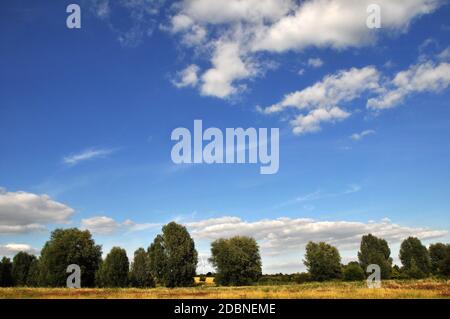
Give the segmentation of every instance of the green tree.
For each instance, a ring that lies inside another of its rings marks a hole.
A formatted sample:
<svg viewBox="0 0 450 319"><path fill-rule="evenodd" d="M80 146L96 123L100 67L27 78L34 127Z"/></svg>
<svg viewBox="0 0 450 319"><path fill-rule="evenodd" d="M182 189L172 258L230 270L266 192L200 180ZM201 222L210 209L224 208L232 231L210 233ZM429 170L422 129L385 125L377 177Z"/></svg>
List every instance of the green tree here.
<svg viewBox="0 0 450 319"><path fill-rule="evenodd" d="M147 252L142 248L140 248L134 252L134 258L133 262L131 266L130 277L131 283L133 287L145 288L146 287L154 287L155 283L151 274L149 264L149 258Z"/></svg>
<svg viewBox="0 0 450 319"><path fill-rule="evenodd" d="M315 243L313 242L309 242L306 247L306 251L304 263L307 269L311 276L311 279L315 281L322 281L341 278L342 274L341 263L341 258L339 252L336 247L334 247L324 242Z"/></svg>
<svg viewBox="0 0 450 319"><path fill-rule="evenodd" d="M390 256L391 252L389 247L387 241L381 238L377 238L371 234L369 234L362 237L360 248L358 255L359 262L363 270L366 271L367 267L371 264L376 264L380 266L381 272L381 278L386 279L390 278L392 265L392 259Z"/></svg>
<svg viewBox="0 0 450 319"><path fill-rule="evenodd" d="M431 266L430 259L428 251L418 238L413 237L409 237L402 242L400 249L399 257L402 263L405 274L412 278L424 278L429 274Z"/></svg>
<svg viewBox="0 0 450 319"><path fill-rule="evenodd" d="M37 258L33 255L29 254L25 252L19 252L14 256L13 261L12 270L12 274L15 285L20 286L26 286L29 273L30 265Z"/></svg>
<svg viewBox="0 0 450 319"><path fill-rule="evenodd" d="M261 259L257 242L253 238L237 236L227 239L218 239L211 244L211 251L212 255L209 260L216 270L215 282L221 285L247 285L257 281L262 274L261 263Z"/></svg>
<svg viewBox="0 0 450 319"><path fill-rule="evenodd" d="M125 250L119 247L113 247L106 257L104 261L102 262L97 275L98 285L102 287L127 287L128 285L129 265L129 261Z"/></svg>
<svg viewBox="0 0 450 319"><path fill-rule="evenodd" d="M30 287L38 287L42 284L40 266L39 259L35 258L31 263L29 268L26 285Z"/></svg>
<svg viewBox="0 0 450 319"><path fill-rule="evenodd" d="M166 256L163 244L164 241L162 235L157 235L153 243L149 247L147 251L149 260L149 269L152 276L157 283L163 285L165 284L166 262Z"/></svg>
<svg viewBox="0 0 450 319"><path fill-rule="evenodd" d="M450 256L450 246L448 243L447 245L442 243L431 244L428 250L429 252L431 264L431 270L434 275L445 275L446 271L446 261Z"/></svg>
<svg viewBox="0 0 450 319"><path fill-rule="evenodd" d="M350 262L350 263L343 267L343 277L345 281L360 281L365 279L366 277L365 273L363 269L358 262Z"/></svg>
<svg viewBox="0 0 450 319"><path fill-rule="evenodd" d="M194 242L185 227L174 222L172 222L162 227L162 235L158 235L148 250L150 263L150 270L155 279L160 283L168 287L176 287L189 286L193 285L197 262L197 253Z"/></svg>
<svg viewBox="0 0 450 319"><path fill-rule="evenodd" d="M3 257L0 263L0 287L11 287L15 284L14 283L12 275L12 264L9 258L5 257Z"/></svg>
<svg viewBox="0 0 450 319"><path fill-rule="evenodd" d="M71 264L77 264L81 270L81 287L91 287L95 285L95 275L101 261L101 246L96 245L89 231L82 231L73 227L72 229L58 229L52 232L50 240L46 242L41 252L40 264L41 282L44 286L61 287L66 285L67 278L68 274L66 273L67 267Z"/></svg>

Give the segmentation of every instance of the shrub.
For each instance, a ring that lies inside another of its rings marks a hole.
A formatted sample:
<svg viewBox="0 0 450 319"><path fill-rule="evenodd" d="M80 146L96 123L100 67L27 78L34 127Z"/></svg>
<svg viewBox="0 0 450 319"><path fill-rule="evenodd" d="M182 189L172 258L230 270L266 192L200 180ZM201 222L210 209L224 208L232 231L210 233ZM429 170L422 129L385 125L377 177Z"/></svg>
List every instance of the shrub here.
<svg viewBox="0 0 450 319"><path fill-rule="evenodd" d="M365 279L366 278L365 273L363 269L358 262L350 262L349 264L343 267L343 279L346 281L360 281Z"/></svg>

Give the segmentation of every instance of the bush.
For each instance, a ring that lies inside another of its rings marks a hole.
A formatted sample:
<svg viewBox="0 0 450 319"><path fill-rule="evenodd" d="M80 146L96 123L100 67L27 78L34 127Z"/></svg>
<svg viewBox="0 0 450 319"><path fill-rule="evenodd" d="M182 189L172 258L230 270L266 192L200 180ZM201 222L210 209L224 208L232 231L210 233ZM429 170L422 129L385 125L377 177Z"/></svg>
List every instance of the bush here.
<svg viewBox="0 0 450 319"><path fill-rule="evenodd" d="M294 279L295 283L300 284L306 283L311 281L311 277L309 273L303 272L295 275L294 274Z"/></svg>
<svg viewBox="0 0 450 319"><path fill-rule="evenodd" d="M343 267L343 279L346 281L359 281L363 280L367 277L366 276L363 269L359 264L358 262L350 262L349 264Z"/></svg>

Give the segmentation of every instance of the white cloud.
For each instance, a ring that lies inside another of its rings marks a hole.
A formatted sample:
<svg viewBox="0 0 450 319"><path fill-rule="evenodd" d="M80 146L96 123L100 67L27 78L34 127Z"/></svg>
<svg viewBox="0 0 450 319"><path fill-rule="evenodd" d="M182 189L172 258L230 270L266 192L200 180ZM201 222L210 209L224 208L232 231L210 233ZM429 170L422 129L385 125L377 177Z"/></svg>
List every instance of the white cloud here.
<svg viewBox="0 0 450 319"><path fill-rule="evenodd" d="M237 81L241 82L264 73L266 61L258 54L262 51L281 53L291 50L302 50L310 47L342 49L374 44L376 40L376 33L366 26L368 4L372 4L373 0L313 0L305 1L283 0L182 0L174 6L175 13L169 18L169 26L163 28L173 34L178 34L182 39L181 43L189 47L195 46L196 52L194 59L206 59L211 61L211 67L201 76L202 84L199 88L201 94L225 99L242 91L243 84L237 85ZM382 31L393 32L405 32L414 19L434 11L445 1L439 0L417 0L401 1L381 0L377 2L382 8ZM318 59L309 61L314 68L321 65ZM256 64L256 58L263 60Z"/></svg>
<svg viewBox="0 0 450 319"><path fill-rule="evenodd" d="M409 236L415 236L421 239L433 239L447 236L449 231L431 229L423 227L409 227L396 224L387 219L377 222L327 221L321 221L303 218L287 218L267 219L250 222L245 221L237 217L228 216L215 219L210 219L186 224L195 239L212 241L221 238L226 238L238 235L254 237L259 243L263 254L285 254L291 251L297 251L304 248L308 241L324 241L343 249L356 249L359 245L362 236L369 233L384 238L391 244L398 243Z"/></svg>
<svg viewBox="0 0 450 319"><path fill-rule="evenodd" d="M355 133L350 136L351 139L355 141L357 141L361 140L365 137L369 135L375 134L376 133L375 130L365 130L359 133Z"/></svg>
<svg viewBox="0 0 450 319"><path fill-rule="evenodd" d="M389 83L383 94L375 98L368 99L367 108L379 110L391 108L403 103L405 98L415 93L424 92L439 92L447 88L450 84L450 63L444 63L436 64L430 61L411 66L408 70L399 72Z"/></svg>
<svg viewBox="0 0 450 319"><path fill-rule="evenodd" d="M326 76L323 80L305 89L287 94L280 102L264 109L263 112L267 114L280 112L288 108L293 108L302 113L298 115L290 121L295 134L302 134L320 131L322 123L339 121L345 119L350 116L350 112L342 109L339 104L346 103L360 97L364 92L373 92L379 90L379 83L380 73L373 67L369 66L361 69L353 68L349 70L340 71L335 74Z"/></svg>
<svg viewBox="0 0 450 319"><path fill-rule="evenodd" d="M8 192L4 191L0 193L0 234L9 233L22 233L42 230L46 229L45 224L63 224L68 223L69 219L73 214L74 210L64 204L55 201L46 195L38 195L21 191L15 192Z"/></svg>
<svg viewBox="0 0 450 319"><path fill-rule="evenodd" d="M243 60L240 51L239 45L235 43L218 41L215 45L215 52L212 58L212 67L204 73L202 77L201 95L212 96L221 98L225 98L237 93L240 88L236 86L234 82L240 79L248 78L254 74L251 63L248 61Z"/></svg>
<svg viewBox="0 0 450 319"><path fill-rule="evenodd" d="M450 46L448 47L441 52L438 56L439 59L445 61L450 60Z"/></svg>
<svg viewBox="0 0 450 319"><path fill-rule="evenodd" d="M324 62L319 58L312 58L308 59L308 63L307 61L308 66L315 68L319 68L324 65Z"/></svg>
<svg viewBox="0 0 450 319"><path fill-rule="evenodd" d="M369 66L361 69L355 68L344 70L332 75L328 75L321 81L300 91L287 94L282 101L269 107L264 110L266 114L280 112L286 108L309 109L322 109L320 108L330 109L341 103L351 101L359 97L363 93L367 91L373 91L379 89L379 80L380 76L378 71L373 67Z"/></svg>
<svg viewBox="0 0 450 319"><path fill-rule="evenodd" d="M109 149L90 148L79 153L70 155L63 158L63 161L65 164L73 166L78 164L81 162L94 159L97 158L103 158L113 153L116 150L110 149Z"/></svg>
<svg viewBox="0 0 450 319"><path fill-rule="evenodd" d="M125 231L134 232L141 231L153 228L159 226L159 224L147 223L143 224L139 224L132 221L128 219L121 223L116 222L114 219L106 216L96 216L90 218L82 219L80 225L81 229L86 229L94 234L103 235L110 235L115 233L120 230Z"/></svg>
<svg viewBox="0 0 450 319"><path fill-rule="evenodd" d="M93 217L81 220L81 229L86 229L90 231L95 234L106 235L114 233L120 226L114 219L104 216L100 216L96 217Z"/></svg>
<svg viewBox="0 0 450 319"><path fill-rule="evenodd" d="M329 109L323 108L318 108L311 111L306 115L299 115L294 119L290 121L290 122L293 127L293 133L298 135L320 131L322 123L329 122L334 122L343 120L350 116L350 113L341 109L338 107L333 107Z"/></svg>
<svg viewBox="0 0 450 319"><path fill-rule="evenodd" d="M199 67L196 65L190 65L183 70L177 73L177 75L176 79L171 82L175 85L175 86L179 88L191 86L191 87L195 87L197 85L198 81L198 75Z"/></svg>
<svg viewBox="0 0 450 319"><path fill-rule="evenodd" d="M370 0L314 0L301 2L293 14L288 14L258 34L254 46L254 50L264 50L282 52L289 50L302 50L309 46L322 47L329 47L340 49L351 47L358 47L372 43L376 40L373 32L366 25L367 16L366 8L374 2ZM444 1L438 0L418 0L402 1L380 0L376 2L381 8L383 30L405 31L413 19L432 12Z"/></svg>
<svg viewBox="0 0 450 319"><path fill-rule="evenodd" d="M38 254L39 250L36 249L27 244L21 244L12 243L4 245L0 245L0 256L3 256L12 257L18 253L21 252L25 252L33 254Z"/></svg>

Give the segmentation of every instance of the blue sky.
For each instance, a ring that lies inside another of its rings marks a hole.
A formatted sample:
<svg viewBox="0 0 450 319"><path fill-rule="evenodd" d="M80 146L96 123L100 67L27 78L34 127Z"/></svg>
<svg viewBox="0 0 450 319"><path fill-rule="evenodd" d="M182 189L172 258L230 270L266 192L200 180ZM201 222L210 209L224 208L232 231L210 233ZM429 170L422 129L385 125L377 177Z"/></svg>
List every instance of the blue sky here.
<svg viewBox="0 0 450 319"><path fill-rule="evenodd" d="M260 244L266 272L302 271L302 254L306 240L325 240L340 247L345 261L355 257L360 235L370 231L390 240L395 258L400 239L414 234L426 242L449 241L450 159L450 77L450 6L439 0L416 0L393 7L388 1L380 1L382 29L370 30L365 26L367 1L344 0L339 7L334 0L299 3L287 0L245 1L233 7L234 1L187 0L174 2L154 1L6 1L0 7L0 188L0 254L10 254L25 248L37 253L55 227L88 227L106 252L114 245L124 246L130 255L137 247L148 247L161 225L174 219L189 226L202 256L208 257L210 240L239 233L255 236ZM171 159L171 131L178 127L193 128L193 120L202 119L204 127L280 128L280 170L274 175L259 175L259 165L174 165ZM81 29L66 28L66 6L77 2L81 8Z"/></svg>

